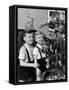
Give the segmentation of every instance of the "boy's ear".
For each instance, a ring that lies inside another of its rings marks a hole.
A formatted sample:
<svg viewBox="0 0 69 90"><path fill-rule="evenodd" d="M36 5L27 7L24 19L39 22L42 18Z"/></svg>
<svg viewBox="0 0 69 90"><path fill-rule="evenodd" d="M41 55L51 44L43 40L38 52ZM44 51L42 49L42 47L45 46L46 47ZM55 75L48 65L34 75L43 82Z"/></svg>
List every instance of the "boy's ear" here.
<svg viewBox="0 0 69 90"><path fill-rule="evenodd" d="M26 37L23 37L23 40L26 41Z"/></svg>
<svg viewBox="0 0 69 90"><path fill-rule="evenodd" d="M36 43L38 41L36 37L35 39Z"/></svg>

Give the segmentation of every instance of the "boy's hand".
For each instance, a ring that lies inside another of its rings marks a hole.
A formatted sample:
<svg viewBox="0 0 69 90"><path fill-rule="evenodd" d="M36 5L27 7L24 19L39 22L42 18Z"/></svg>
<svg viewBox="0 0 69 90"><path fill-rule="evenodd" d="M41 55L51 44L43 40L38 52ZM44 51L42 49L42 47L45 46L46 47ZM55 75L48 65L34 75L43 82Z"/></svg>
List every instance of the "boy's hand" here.
<svg viewBox="0 0 69 90"><path fill-rule="evenodd" d="M47 70L49 67L50 69L50 66L48 62L46 65Z"/></svg>
<svg viewBox="0 0 69 90"><path fill-rule="evenodd" d="M34 63L33 67L36 68L40 65L35 63Z"/></svg>
<svg viewBox="0 0 69 90"><path fill-rule="evenodd" d="M37 64L34 63L33 66L34 68L38 67Z"/></svg>
<svg viewBox="0 0 69 90"><path fill-rule="evenodd" d="M48 62L49 62L49 59L47 57L45 61Z"/></svg>

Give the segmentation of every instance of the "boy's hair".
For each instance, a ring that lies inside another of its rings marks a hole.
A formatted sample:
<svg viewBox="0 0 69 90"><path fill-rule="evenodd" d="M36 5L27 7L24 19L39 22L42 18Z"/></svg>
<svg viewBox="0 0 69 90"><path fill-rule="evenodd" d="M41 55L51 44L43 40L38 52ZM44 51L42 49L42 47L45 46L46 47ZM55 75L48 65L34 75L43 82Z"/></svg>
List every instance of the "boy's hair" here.
<svg viewBox="0 0 69 90"><path fill-rule="evenodd" d="M33 36L35 31L36 33L36 30L25 30L23 34L23 39L26 35L27 34L31 34L32 32Z"/></svg>
<svg viewBox="0 0 69 90"><path fill-rule="evenodd" d="M35 37L39 35L42 35L44 38L45 36L41 31L37 31L35 34Z"/></svg>

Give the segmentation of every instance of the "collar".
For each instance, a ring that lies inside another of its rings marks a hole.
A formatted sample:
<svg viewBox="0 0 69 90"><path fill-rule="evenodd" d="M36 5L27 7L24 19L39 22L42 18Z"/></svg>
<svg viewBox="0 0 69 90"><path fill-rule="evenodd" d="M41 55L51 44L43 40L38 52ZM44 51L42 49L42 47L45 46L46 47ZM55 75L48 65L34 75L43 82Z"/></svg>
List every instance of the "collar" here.
<svg viewBox="0 0 69 90"><path fill-rule="evenodd" d="M29 46L25 43L24 46L28 49Z"/></svg>
<svg viewBox="0 0 69 90"><path fill-rule="evenodd" d="M42 49L42 46L39 44L36 45L41 49Z"/></svg>
<svg viewBox="0 0 69 90"><path fill-rule="evenodd" d="M25 42L24 46L30 51L29 48L29 44L28 46Z"/></svg>
<svg viewBox="0 0 69 90"><path fill-rule="evenodd" d="M30 53L30 48L33 48L33 46L30 47L29 45L25 43L24 45Z"/></svg>

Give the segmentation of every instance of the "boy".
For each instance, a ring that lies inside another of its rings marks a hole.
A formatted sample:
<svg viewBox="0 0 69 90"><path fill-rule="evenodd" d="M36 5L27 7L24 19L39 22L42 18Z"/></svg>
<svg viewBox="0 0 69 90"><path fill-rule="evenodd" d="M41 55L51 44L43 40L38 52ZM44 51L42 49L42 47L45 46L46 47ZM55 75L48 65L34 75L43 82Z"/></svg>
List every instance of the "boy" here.
<svg viewBox="0 0 69 90"><path fill-rule="evenodd" d="M35 40L37 43L35 48L34 49L33 54L35 63L39 65L36 65L39 67L36 67L36 77L37 75L36 80L38 81L42 80L42 76L43 74L42 73L47 69L45 68L49 68L49 67L48 59L46 63L46 54L47 46L46 46L43 33L39 31L38 30L35 34ZM47 63L47 67L46 65Z"/></svg>
<svg viewBox="0 0 69 90"><path fill-rule="evenodd" d="M25 42L25 43L20 49L19 53L19 57L18 57L20 61L19 66L19 81L22 82L20 81L24 82L22 81L26 82L31 81L35 81L36 77L35 70L36 72L35 67L37 67L37 66L34 62L33 56L32 51L33 53L33 45L34 39L34 35L32 30L27 30L29 31L25 31L23 38Z"/></svg>

